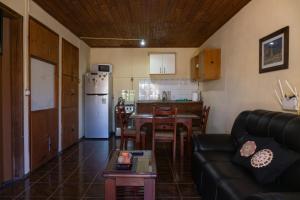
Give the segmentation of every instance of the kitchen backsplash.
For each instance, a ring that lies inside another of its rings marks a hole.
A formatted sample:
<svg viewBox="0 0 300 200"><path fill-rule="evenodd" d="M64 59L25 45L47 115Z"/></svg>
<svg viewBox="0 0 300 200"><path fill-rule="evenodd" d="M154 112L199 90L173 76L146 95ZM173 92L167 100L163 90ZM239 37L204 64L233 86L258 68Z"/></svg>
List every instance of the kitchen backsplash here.
<svg viewBox="0 0 300 200"><path fill-rule="evenodd" d="M162 92L165 91L171 91L171 100L182 99L192 99L192 93L198 91L198 83L196 82L192 82L192 81L188 79L168 80L154 80L147 79L143 80L139 80L139 100L157 100L161 98L162 98Z"/></svg>

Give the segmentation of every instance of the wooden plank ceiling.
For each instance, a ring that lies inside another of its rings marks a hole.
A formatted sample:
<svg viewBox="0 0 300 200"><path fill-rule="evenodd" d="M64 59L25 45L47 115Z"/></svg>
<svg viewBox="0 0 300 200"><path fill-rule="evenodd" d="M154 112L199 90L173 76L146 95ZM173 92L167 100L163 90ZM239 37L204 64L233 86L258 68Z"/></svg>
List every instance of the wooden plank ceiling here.
<svg viewBox="0 0 300 200"><path fill-rule="evenodd" d="M146 47L198 47L224 24L244 6L251 0L33 0L50 14L79 37L116 38L144 38L146 42ZM99 40L83 39L90 47L140 47L138 41L114 40Z"/></svg>

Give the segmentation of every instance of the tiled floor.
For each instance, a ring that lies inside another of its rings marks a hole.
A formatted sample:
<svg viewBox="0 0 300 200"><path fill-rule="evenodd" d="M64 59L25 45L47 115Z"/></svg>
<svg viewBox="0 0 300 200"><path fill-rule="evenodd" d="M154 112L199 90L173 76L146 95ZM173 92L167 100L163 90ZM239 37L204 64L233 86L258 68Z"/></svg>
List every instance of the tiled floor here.
<svg viewBox="0 0 300 200"><path fill-rule="evenodd" d="M65 151L62 155L48 163L33 173L25 180L6 187L0 190L0 199L61 199L104 199L104 180L102 177L102 172L105 167L109 153L115 146L119 142L112 139L110 141L100 140L85 140ZM156 154L157 158L158 178L156 184L156 193L157 199L201 199L196 190L192 180L190 166L191 166L190 159L180 160L176 161L176 164L172 164L171 158L171 151L168 145L162 143L158 149ZM129 187L121 187L117 189L117 199L143 199L143 188Z"/></svg>

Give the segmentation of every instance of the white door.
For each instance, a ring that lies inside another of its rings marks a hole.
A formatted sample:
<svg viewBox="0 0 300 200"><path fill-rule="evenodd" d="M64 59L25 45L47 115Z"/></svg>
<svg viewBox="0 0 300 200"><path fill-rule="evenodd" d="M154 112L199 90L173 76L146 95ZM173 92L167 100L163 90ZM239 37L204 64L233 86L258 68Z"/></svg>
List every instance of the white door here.
<svg viewBox="0 0 300 200"><path fill-rule="evenodd" d="M164 54L163 57L163 73L166 74L175 74L175 54Z"/></svg>
<svg viewBox="0 0 300 200"><path fill-rule="evenodd" d="M161 74L162 72L162 55L160 54L150 54L150 74Z"/></svg>

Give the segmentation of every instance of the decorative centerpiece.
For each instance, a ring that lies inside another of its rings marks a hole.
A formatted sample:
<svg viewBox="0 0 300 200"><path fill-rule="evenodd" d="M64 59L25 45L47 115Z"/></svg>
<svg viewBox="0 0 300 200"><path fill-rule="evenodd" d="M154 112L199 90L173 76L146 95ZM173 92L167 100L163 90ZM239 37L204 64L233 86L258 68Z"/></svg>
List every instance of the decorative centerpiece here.
<svg viewBox="0 0 300 200"><path fill-rule="evenodd" d="M132 161L134 159L132 159L133 157L131 153L127 151L120 151L117 161L116 169L117 168L119 170L127 170L131 169L132 165Z"/></svg>

